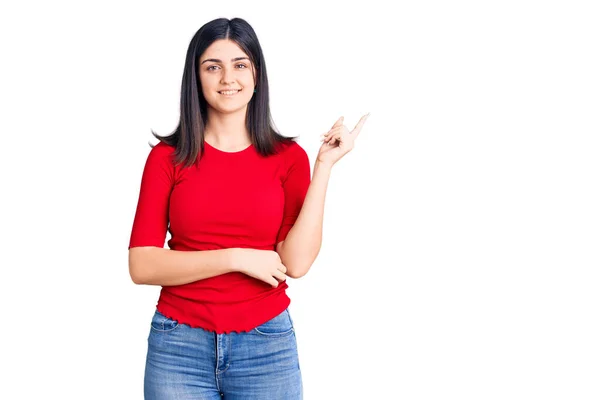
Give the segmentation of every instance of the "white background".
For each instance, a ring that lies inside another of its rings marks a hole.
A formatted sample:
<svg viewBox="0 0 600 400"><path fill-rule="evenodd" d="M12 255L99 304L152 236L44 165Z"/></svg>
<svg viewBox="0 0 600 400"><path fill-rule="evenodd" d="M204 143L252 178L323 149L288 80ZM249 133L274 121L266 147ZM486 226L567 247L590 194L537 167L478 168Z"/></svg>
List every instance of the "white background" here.
<svg viewBox="0 0 600 400"><path fill-rule="evenodd" d="M150 129L166 136L177 126L181 77L188 43L200 26L216 17L244 17L254 28L263 46L271 88L271 107L276 125L284 135L297 136L314 163L321 135L343 114L351 128L365 112L372 112L353 150L333 168L326 201L323 247L309 274L298 280L288 279L306 399L600 399L599 185L600 15L589 1L415 1L383 6L384 2L267 4L255 1L173 2L19 2L0 9L2 174L1 325L2 397L13 399L141 399L149 323L161 288L133 284L128 274L127 249L143 166L153 140Z"/></svg>

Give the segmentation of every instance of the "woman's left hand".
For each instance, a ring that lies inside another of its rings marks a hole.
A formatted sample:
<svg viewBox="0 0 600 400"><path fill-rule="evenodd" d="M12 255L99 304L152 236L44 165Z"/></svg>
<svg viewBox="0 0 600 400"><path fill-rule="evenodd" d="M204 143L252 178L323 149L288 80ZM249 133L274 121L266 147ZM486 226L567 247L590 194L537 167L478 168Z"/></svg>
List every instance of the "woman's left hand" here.
<svg viewBox="0 0 600 400"><path fill-rule="evenodd" d="M333 166L336 162L353 148L355 139L359 134L370 113L363 116L359 121L353 130L350 133L344 124L343 126L343 117L340 117L333 126L329 132L322 136L323 143L320 148L317 158L317 161Z"/></svg>

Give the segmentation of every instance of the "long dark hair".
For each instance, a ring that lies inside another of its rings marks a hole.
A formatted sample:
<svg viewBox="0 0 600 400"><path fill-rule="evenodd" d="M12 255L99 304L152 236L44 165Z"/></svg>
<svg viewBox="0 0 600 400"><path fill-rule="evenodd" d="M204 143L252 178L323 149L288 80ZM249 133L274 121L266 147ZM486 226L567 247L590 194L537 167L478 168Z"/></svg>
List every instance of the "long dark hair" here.
<svg viewBox="0 0 600 400"><path fill-rule="evenodd" d="M289 143L298 137L284 137L275 128L271 117L269 105L269 91L266 67L262 49L256 34L248 22L240 18L220 18L211 21L202 26L192 38L187 51L181 89L180 112L180 121L175 131L168 136L162 137L152 131L152 135L164 143L177 148L174 154L174 164L183 164L187 167L193 165L199 156L204 153L204 133L207 116L207 104L202 92L199 75L198 63L201 55L215 40L226 39L234 41L249 57L256 72L256 91L248 105L246 117L246 126L250 134L251 140L258 152L264 156L275 154L278 149L277 143Z"/></svg>

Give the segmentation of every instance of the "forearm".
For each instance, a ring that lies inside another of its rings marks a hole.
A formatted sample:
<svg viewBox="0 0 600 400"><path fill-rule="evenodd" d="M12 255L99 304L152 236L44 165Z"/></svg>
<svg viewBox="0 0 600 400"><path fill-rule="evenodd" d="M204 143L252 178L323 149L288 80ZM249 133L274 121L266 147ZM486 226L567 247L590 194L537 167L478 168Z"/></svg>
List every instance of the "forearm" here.
<svg viewBox="0 0 600 400"><path fill-rule="evenodd" d="M223 274L236 271L233 253L236 249L228 249L197 251L179 251L149 246L147 247L134 247L129 250L129 272L134 283L139 284L167 286L180 285Z"/></svg>
<svg viewBox="0 0 600 400"><path fill-rule="evenodd" d="M324 207L327 188L331 171L331 166L322 163L317 160L314 167L313 174L302 208L296 221L291 229L288 233L283 243L279 253L282 263L286 266L288 275L294 278L298 278L306 274L312 265L320 250L322 239L322 234Z"/></svg>

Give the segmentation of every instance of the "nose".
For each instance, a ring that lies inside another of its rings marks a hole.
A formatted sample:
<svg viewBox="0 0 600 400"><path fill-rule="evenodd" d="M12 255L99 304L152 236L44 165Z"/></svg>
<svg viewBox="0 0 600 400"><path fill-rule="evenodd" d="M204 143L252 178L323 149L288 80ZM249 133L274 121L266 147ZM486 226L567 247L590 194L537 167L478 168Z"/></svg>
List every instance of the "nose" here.
<svg viewBox="0 0 600 400"><path fill-rule="evenodd" d="M223 72L221 78L221 82L222 84L226 84L233 83L234 81L233 75L232 71L230 71L229 67L226 67L222 69Z"/></svg>

